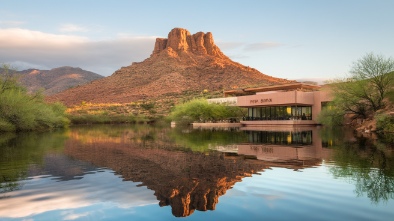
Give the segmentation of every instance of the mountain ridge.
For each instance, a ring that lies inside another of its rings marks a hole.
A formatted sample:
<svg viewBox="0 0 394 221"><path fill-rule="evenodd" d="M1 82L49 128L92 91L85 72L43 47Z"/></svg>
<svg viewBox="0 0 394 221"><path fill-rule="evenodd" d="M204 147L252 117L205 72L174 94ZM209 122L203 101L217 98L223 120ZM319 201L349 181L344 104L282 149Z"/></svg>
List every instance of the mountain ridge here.
<svg viewBox="0 0 394 221"><path fill-rule="evenodd" d="M16 72L18 80L22 85L26 87L29 92L33 93L40 90L43 90L43 94L49 96L60 92L70 88L85 84L104 77L93 72L87 71L77 67L63 66L47 70L33 69L29 69L21 71Z"/></svg>

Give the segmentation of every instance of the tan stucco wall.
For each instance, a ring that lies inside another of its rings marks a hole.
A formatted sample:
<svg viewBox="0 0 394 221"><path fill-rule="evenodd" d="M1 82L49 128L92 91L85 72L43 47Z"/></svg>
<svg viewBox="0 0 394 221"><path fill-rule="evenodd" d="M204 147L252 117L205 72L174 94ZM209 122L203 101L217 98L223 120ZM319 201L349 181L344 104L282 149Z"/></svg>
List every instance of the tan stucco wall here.
<svg viewBox="0 0 394 221"><path fill-rule="evenodd" d="M286 92L266 93L265 93L254 95L237 97L237 106L245 107L262 106L268 106L283 105L292 104L296 102L295 91L290 91Z"/></svg>
<svg viewBox="0 0 394 221"><path fill-rule="evenodd" d="M314 92L292 91L285 92L264 93L253 95L236 97L238 98L237 102L237 106L245 107L262 106L267 106L290 105L313 105L315 101L314 98L314 94L319 91Z"/></svg>
<svg viewBox="0 0 394 221"><path fill-rule="evenodd" d="M312 121L316 124L317 117L321 110L321 103L331 101L332 97L328 89L323 91L304 92L302 91L289 91L283 92L281 91L265 93L261 93L254 95L237 97L237 106L244 107L274 106L293 105L303 105L312 106Z"/></svg>

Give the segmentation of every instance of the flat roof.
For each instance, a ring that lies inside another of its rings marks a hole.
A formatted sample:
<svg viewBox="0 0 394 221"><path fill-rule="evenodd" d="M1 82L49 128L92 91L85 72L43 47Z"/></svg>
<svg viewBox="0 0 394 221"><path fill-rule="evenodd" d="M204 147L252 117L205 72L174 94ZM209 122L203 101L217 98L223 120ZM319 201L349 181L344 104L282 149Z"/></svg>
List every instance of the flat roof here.
<svg viewBox="0 0 394 221"><path fill-rule="evenodd" d="M315 90L319 90L321 87L317 85L308 84L300 83L293 83L289 84L275 85L260 87L250 88L231 90L225 91L224 94L225 96L230 95L246 95L255 93L260 92L274 91L283 90L293 90L302 89Z"/></svg>

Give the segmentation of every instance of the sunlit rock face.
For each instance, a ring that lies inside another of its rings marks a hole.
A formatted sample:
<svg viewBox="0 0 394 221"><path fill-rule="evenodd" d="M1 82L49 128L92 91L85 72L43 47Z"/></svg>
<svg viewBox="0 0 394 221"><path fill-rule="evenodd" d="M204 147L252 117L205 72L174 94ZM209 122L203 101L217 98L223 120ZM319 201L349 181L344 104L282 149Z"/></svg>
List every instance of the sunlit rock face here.
<svg viewBox="0 0 394 221"><path fill-rule="evenodd" d="M156 56L167 49L170 48L178 53L183 52L190 52L194 54L201 55L209 55L222 58L227 58L215 44L214 41L213 36L211 32L204 33L202 32L198 32L192 35L190 33L188 30L180 28L175 28L168 34L168 38L157 38L155 45L154 50L151 56Z"/></svg>

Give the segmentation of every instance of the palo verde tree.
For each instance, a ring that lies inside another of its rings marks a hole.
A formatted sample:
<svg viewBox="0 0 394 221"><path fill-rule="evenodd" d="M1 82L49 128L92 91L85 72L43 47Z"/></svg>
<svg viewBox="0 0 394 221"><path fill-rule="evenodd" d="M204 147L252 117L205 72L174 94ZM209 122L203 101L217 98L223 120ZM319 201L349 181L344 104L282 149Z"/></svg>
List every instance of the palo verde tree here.
<svg viewBox="0 0 394 221"><path fill-rule="evenodd" d="M354 63L352 68L350 71L350 77L346 79L337 81L333 84L334 96L334 106L348 113L353 113L357 117L366 118L372 115L377 111L386 107L385 99L390 91L394 89L394 75L390 72L394 72L394 60L391 58L386 58L381 55L376 55L372 53L368 53L360 59Z"/></svg>

